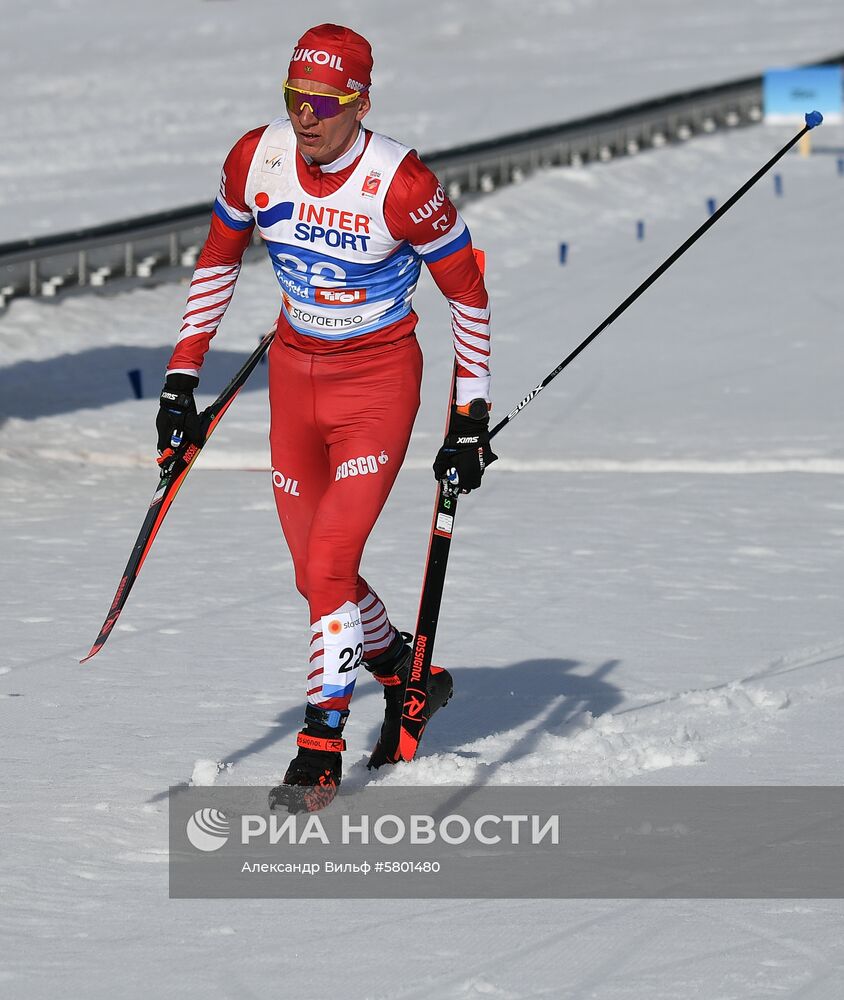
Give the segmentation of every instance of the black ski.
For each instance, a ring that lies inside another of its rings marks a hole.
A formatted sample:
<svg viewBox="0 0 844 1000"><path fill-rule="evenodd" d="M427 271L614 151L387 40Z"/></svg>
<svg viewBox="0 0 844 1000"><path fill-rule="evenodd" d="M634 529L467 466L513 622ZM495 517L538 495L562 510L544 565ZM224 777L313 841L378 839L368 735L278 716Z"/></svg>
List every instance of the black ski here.
<svg viewBox="0 0 844 1000"><path fill-rule="evenodd" d="M93 657L105 644L125 605L130 592L167 512L190 469L204 446L185 443L169 454L162 455L160 479L105 621L90 651L80 662L84 663ZM247 379L268 349L276 332L274 327L261 340L258 346L213 403L201 415L205 432L205 443Z"/></svg>
<svg viewBox="0 0 844 1000"><path fill-rule="evenodd" d="M438 621L459 493L456 487L445 481L439 481L429 542L428 554L413 645L413 653L405 689L399 744L399 757L406 761L413 760L428 720L428 684Z"/></svg>
<svg viewBox="0 0 844 1000"><path fill-rule="evenodd" d="M436 499L429 539L428 553L412 650L412 658L405 689L398 751L400 760L411 761L415 755L429 717L428 706L428 687L437 627L460 489L445 479L438 482ZM456 361L453 367L445 433L448 437L455 400ZM482 274L485 270L485 252L477 248L473 251Z"/></svg>

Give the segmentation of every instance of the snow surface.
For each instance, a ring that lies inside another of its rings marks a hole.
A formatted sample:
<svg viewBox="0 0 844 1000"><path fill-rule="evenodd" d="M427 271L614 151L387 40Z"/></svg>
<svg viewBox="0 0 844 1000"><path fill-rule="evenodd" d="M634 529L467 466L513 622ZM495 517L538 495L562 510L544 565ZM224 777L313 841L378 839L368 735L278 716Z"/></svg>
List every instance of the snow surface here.
<svg viewBox="0 0 844 1000"><path fill-rule="evenodd" d="M319 18L352 25L369 37L376 57L370 125L427 151L576 117L629 102L830 56L844 49L844 7L839 0L705 0L532 0L524 5L505 0L433 0L414 4L385 0L324 0L318 6L281 4L276 0L150 0L133 4L93 0L41 0L36 4L3 4L4 46L0 74L7 96L0 113L3 141L0 151L0 243L213 199L225 153L241 134L277 116L283 79L295 39Z"/></svg>
<svg viewBox="0 0 844 1000"><path fill-rule="evenodd" d="M269 783L283 773L301 717L306 618L276 521L268 471L266 377L260 368L223 421L176 501L113 637L89 666L77 665L97 633L154 487L154 398L181 313L185 288L174 285L50 304L21 299L0 318L0 519L4 556L0 721L4 790L0 803L0 997L263 997L272 991L308 999L339 991L348 998L473 1000L553 997L640 1000L791 997L838 1000L844 983L840 901L170 901L167 897L167 786L178 782ZM375 780L384 783L839 784L842 772L844 537L844 344L841 337L842 130L820 129L814 156L782 161L783 197L768 177L522 413L495 442L500 455L481 491L461 503L436 656L456 674L456 697L430 725L420 760ZM600 166L548 172L471 204L465 213L477 244L486 249L494 311L496 416L507 411L705 218L707 197L722 201L784 141L789 130L758 127ZM364 568L402 626L413 625L433 494L429 462L438 443L450 358L447 309L427 280L416 297L426 366L424 398L408 461L367 550ZM202 392L215 395L276 314L278 293L268 266L248 265L203 376ZM348 730L347 784L355 788L371 779L363 764L379 725L380 693L363 677ZM141 368L149 399L132 400L126 370ZM801 18L807 7L764 5L775 16ZM211 20L235 5L208 3L202 9ZM646 240L635 240L636 219L646 220ZM568 264L557 263L561 241L569 243Z"/></svg>
<svg viewBox="0 0 844 1000"><path fill-rule="evenodd" d="M332 938L331 955L348 997L840 997L842 982L842 906L830 901L168 902L165 789L173 782L270 783L285 767L300 717L306 617L278 531L269 482L263 369L228 413L178 498L109 645L86 669L78 666L105 613L156 478L151 462L155 402L131 400L125 369L137 366L155 391L185 289L165 286L111 297L14 303L2 325L2 397L12 411L0 430L5 587L3 860L0 975L11 997L176 995L262 996L273 982L308 998L338 916L357 933ZM839 783L842 771L844 528L840 239L844 182L829 154L784 160L782 199L767 178L496 439L501 457L480 493L462 502L437 649L458 680L455 700L432 722L420 760L377 780L384 783ZM763 127L592 168L549 172L475 203L465 213L478 244L487 248L496 333L494 396L503 414L704 218L706 197L725 198L784 138ZM368 548L365 567L400 624L412 626L433 491L428 465L438 437L450 349L445 308L428 282L418 298L426 363L425 397L408 463ZM202 385L213 394L273 317L278 295L263 261L247 267ZM349 727L348 786L371 780L363 765L379 724L380 692L363 679ZM424 952L392 961L410 930L419 935ZM557 264L557 243L570 244L569 264ZM635 241L636 218L647 219L647 239Z"/></svg>

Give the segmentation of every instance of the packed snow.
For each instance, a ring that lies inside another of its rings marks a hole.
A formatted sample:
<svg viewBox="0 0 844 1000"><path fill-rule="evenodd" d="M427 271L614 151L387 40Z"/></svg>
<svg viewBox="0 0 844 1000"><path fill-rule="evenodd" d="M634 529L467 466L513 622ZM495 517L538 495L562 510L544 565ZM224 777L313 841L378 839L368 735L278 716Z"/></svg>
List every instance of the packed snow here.
<svg viewBox="0 0 844 1000"><path fill-rule="evenodd" d="M167 787L172 784L269 784L284 772L301 718L308 620L277 524L269 475L265 369L259 368L215 433L174 505L113 636L93 662L78 666L101 624L155 486L155 396L181 313L185 287L170 285L123 294L15 303L0 319L0 515L6 567L0 697L4 767L0 995L18 998L91 997L322 995L328 976L351 998L570 998L785 997L838 1000L844 980L840 901L169 901L167 894ZM840 262L844 181L838 169L844 130L818 130L811 158L789 155L780 164L782 196L769 175L495 439L499 456L480 491L461 503L435 657L455 673L456 697L431 723L418 761L375 778L363 767L379 725L381 694L366 676L359 683L348 728L345 784L839 784L844 762L839 726L844 706L844 471ZM494 317L494 415L504 415L705 218L708 197L723 202L791 133L761 126L598 166L547 172L473 203L464 211L477 245L486 248ZM439 440L451 358L447 308L427 279L416 296L426 368L423 402L406 466L367 549L364 568L401 626L413 628L434 487L429 465ZM212 398L274 319L279 295L266 261L248 265L202 376L203 400ZM753 3L754 11L797 21L788 54L809 58L796 42L807 8ZM604 4L571 4L562 9L599 29ZM141 369L147 398L133 400L126 371ZM235 4L206 4L207 19L231 17ZM172 42L187 16L174 10Z"/></svg>

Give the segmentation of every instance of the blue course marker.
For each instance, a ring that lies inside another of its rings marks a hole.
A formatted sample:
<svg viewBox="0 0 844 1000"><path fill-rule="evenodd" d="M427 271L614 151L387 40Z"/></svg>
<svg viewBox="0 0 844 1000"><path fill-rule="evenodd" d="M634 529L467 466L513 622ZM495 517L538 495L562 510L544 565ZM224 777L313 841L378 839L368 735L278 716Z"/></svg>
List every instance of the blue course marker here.
<svg viewBox="0 0 844 1000"><path fill-rule="evenodd" d="M805 118L806 125L811 129L820 125L823 121L823 115L817 110L806 113Z"/></svg>
<svg viewBox="0 0 844 1000"><path fill-rule="evenodd" d="M638 220L636 226L636 236L639 241L643 240L645 235L645 224L643 220Z"/></svg>
<svg viewBox="0 0 844 1000"><path fill-rule="evenodd" d="M142 377L140 369L133 369L126 372L129 379L136 399L143 399L142 386Z"/></svg>
<svg viewBox="0 0 844 1000"><path fill-rule="evenodd" d="M565 264L567 260L568 244L563 242L564 243L560 243L559 250L559 261L561 265Z"/></svg>
<svg viewBox="0 0 844 1000"><path fill-rule="evenodd" d="M707 198L707 209L710 216L716 212L717 205L716 204L716 199L712 198Z"/></svg>
<svg viewBox="0 0 844 1000"><path fill-rule="evenodd" d="M844 157L839 157L837 161L838 173L844 176Z"/></svg>
<svg viewBox="0 0 844 1000"><path fill-rule="evenodd" d="M783 192L783 183L781 174L778 173L774 175L774 191L777 196L782 196Z"/></svg>

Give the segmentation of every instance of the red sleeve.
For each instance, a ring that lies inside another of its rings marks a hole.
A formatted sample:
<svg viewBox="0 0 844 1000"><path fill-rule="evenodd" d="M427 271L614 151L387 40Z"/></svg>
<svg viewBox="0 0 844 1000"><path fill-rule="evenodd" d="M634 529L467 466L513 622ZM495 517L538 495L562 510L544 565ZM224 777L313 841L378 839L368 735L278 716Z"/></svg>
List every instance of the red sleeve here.
<svg viewBox="0 0 844 1000"><path fill-rule="evenodd" d="M436 177L414 153L410 153L402 162L391 183L384 204L385 221L394 238L408 241L427 265L439 289L448 300L452 318L452 334L457 366L457 403L464 404L475 398L489 399L490 368L489 302L483 276L475 258L468 228Z"/></svg>
<svg viewBox="0 0 844 1000"><path fill-rule="evenodd" d="M392 235L399 240L407 240L425 259L426 255L424 248L433 243L448 244L444 237L451 236L452 240L461 235L466 228L454 205L445 193L436 176L418 157L414 151L405 157L395 174L386 196L384 208L385 220Z"/></svg>
<svg viewBox="0 0 844 1000"><path fill-rule="evenodd" d="M168 373L176 371L198 374L211 341L231 299L240 269L241 259L252 237L254 221L245 200L245 185L255 150L266 125L245 134L229 152L222 169L220 187L214 206L208 235L195 267L179 337L167 368Z"/></svg>
<svg viewBox="0 0 844 1000"><path fill-rule="evenodd" d="M211 266L219 264L230 264L239 262L251 238L254 225L250 209L245 200L245 187L255 150L266 126L262 126L247 133L236 143L227 156L222 169L219 192L215 200L209 233L198 261L198 265Z"/></svg>
<svg viewBox="0 0 844 1000"><path fill-rule="evenodd" d="M222 169L220 187L217 201L223 209L231 209L240 216L248 216L249 218L235 218L231 221L252 225L251 212L245 200L245 189L252 160L261 137L266 129L266 124L247 133L236 142L227 156Z"/></svg>
<svg viewBox="0 0 844 1000"><path fill-rule="evenodd" d="M430 273L442 294L449 300L458 300L468 305L483 309L487 307L489 301L482 274L478 266L471 242L447 257L428 265Z"/></svg>

